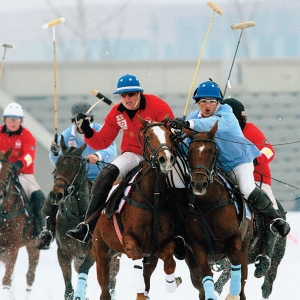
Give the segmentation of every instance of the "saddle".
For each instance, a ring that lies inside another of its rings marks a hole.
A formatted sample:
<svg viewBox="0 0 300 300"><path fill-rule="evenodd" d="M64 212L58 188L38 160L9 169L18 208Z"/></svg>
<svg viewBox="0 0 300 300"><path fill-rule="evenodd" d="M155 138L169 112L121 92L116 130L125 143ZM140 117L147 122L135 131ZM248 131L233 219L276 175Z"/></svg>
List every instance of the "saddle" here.
<svg viewBox="0 0 300 300"><path fill-rule="evenodd" d="M116 182L118 185L111 194L108 199L105 208L106 218L111 218L118 206L124 195L124 191L133 177L141 170L142 166L142 161L138 166L131 170L124 179L119 182L118 181Z"/></svg>
<svg viewBox="0 0 300 300"><path fill-rule="evenodd" d="M239 224L240 225L242 224L241 223L245 221L245 217L251 219L251 213L247 204L242 194L239 189L232 181L228 176L219 169L217 167L217 171L219 176L228 189L231 195L232 200L233 200L236 207L237 212L237 216Z"/></svg>

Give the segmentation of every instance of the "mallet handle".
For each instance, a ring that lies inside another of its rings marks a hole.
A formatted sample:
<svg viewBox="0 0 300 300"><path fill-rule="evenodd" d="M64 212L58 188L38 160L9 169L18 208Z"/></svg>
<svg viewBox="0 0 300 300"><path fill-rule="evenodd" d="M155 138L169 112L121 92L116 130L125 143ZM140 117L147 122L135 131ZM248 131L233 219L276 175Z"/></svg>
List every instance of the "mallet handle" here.
<svg viewBox="0 0 300 300"><path fill-rule="evenodd" d="M105 103L111 106L113 106L117 104L115 103L111 100L109 99L98 91L99 90L94 89L92 92L92 94L98 98Z"/></svg>

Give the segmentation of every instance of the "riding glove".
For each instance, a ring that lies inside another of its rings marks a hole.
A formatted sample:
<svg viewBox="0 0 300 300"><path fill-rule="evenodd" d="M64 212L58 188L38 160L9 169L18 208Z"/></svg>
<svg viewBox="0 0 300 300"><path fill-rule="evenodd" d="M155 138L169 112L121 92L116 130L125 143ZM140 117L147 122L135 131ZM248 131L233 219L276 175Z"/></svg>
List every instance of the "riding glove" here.
<svg viewBox="0 0 300 300"><path fill-rule="evenodd" d="M76 121L77 126L82 130L86 138L90 138L94 135L94 131L93 130L90 126L90 117L88 117L84 114L83 113L79 113L77 116Z"/></svg>
<svg viewBox="0 0 300 300"><path fill-rule="evenodd" d="M19 160L13 163L12 164L12 169L14 173L19 173L19 170L23 167L23 163Z"/></svg>
<svg viewBox="0 0 300 300"><path fill-rule="evenodd" d="M52 153L54 156L58 156L60 149L60 145L53 141L52 141L50 149Z"/></svg>

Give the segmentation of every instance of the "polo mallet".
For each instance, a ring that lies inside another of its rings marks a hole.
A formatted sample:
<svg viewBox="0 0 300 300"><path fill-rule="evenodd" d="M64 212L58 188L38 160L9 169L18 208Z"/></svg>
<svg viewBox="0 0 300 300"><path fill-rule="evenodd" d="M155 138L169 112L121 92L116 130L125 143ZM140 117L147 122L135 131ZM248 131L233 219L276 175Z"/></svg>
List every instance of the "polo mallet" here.
<svg viewBox="0 0 300 300"><path fill-rule="evenodd" d="M223 96L224 98L225 96L228 85L230 88L230 78L233 66L233 65L235 61L236 56L240 42L243 32L244 29L250 27L252 27L256 25L255 23L251 21L246 21L248 22L237 23L231 26L231 29L234 30L241 29L241 31L237 45L234 56L231 66L227 81L224 91Z"/></svg>
<svg viewBox="0 0 300 300"><path fill-rule="evenodd" d="M94 108L98 103L102 101L107 104L111 106L113 106L117 104L113 102L113 101L109 99L98 91L99 90L94 89L91 93L95 96L100 99L100 100L95 103L90 109L91 111L93 107Z"/></svg>
<svg viewBox="0 0 300 300"><path fill-rule="evenodd" d="M89 114L96 105L103 101L105 103L111 106L117 105L113 101L109 99L98 91L99 90L94 89L91 93L98 98L100 99L90 107L86 113L87 114ZM81 125L83 121L82 119L78 121L76 119L76 122L77 126L81 126ZM89 119L90 121L90 117L86 117L85 119Z"/></svg>
<svg viewBox="0 0 300 300"><path fill-rule="evenodd" d="M1 44L2 47L4 47L4 51L1 65L0 72L0 79L2 75L3 65L4 67L4 61L6 53L7 48L12 48L15 46L8 44Z"/></svg>
<svg viewBox="0 0 300 300"><path fill-rule="evenodd" d="M184 112L183 119L185 119L189 103L194 86L195 81L198 71L202 57L206 44L206 43L214 17L216 11L218 13L221 15L223 14L223 10L215 4L212 2L207 2L207 5L210 6L213 10L212 14L208 28L203 45L202 44L202 49L200 53L200 54L196 68L192 82L189 93L185 108Z"/></svg>
<svg viewBox="0 0 300 300"><path fill-rule="evenodd" d="M42 27L44 29L48 29L46 28L52 27L53 31L53 44L54 64L54 106L55 126L55 135L54 139L55 143L57 143L58 135L58 116L57 99L56 80L56 47L55 30L55 26L61 23L65 22L65 18L63 17L56 19L44 24Z"/></svg>

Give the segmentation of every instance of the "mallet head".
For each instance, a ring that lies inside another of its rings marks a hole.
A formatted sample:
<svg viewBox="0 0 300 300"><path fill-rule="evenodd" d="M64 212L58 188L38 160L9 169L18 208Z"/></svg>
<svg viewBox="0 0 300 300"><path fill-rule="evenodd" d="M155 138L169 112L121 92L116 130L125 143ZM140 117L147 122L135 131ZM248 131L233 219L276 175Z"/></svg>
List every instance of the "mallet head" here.
<svg viewBox="0 0 300 300"><path fill-rule="evenodd" d="M9 44L0 44L2 47L7 48L14 48L14 46Z"/></svg>
<svg viewBox="0 0 300 300"><path fill-rule="evenodd" d="M65 18L63 17L56 19L44 24L42 27L44 29L48 29L46 28L52 27L61 23L65 22Z"/></svg>
<svg viewBox="0 0 300 300"><path fill-rule="evenodd" d="M255 22L249 21L246 22L238 23L232 25L231 28L232 30L243 29L250 27L256 26Z"/></svg>
<svg viewBox="0 0 300 300"><path fill-rule="evenodd" d="M207 2L207 6L208 4L213 10L221 15L224 13L223 10L214 3L212 2Z"/></svg>

